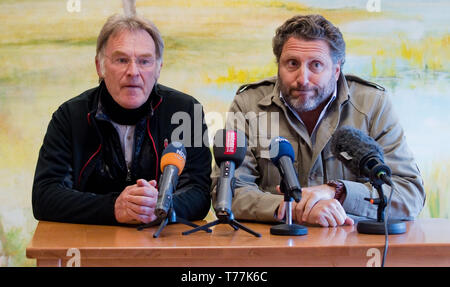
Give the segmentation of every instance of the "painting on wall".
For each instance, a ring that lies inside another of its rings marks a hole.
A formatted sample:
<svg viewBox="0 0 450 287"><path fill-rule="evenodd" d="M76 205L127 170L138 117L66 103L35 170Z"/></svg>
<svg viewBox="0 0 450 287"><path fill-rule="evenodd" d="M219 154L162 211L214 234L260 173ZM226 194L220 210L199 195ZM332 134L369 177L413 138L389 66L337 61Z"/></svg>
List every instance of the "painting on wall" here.
<svg viewBox="0 0 450 287"><path fill-rule="evenodd" d="M324 1L304 0L293 1L273 0L151 0L137 0L136 5L138 13L150 19L160 28L165 44L163 67L159 82L193 96L204 105L210 135L223 126L225 115L239 85L276 75L277 69L271 45L275 29L287 19L296 14L321 14L339 27L347 44L346 59L342 72L356 75L379 84L387 89L423 176L427 195L426 204L420 216L450 218L450 150L446 148L450 139L450 115L446 110L450 105L450 39L448 15L449 1L426 1L410 0L396 1L378 0ZM98 79L94 63L96 38L107 17L115 13L122 13L122 1L78 0L5 0L0 2L0 64L0 266L32 266L36 263L25 258L25 250L37 223L33 216L31 206L31 189L38 152L52 114L63 102L97 85Z"/></svg>

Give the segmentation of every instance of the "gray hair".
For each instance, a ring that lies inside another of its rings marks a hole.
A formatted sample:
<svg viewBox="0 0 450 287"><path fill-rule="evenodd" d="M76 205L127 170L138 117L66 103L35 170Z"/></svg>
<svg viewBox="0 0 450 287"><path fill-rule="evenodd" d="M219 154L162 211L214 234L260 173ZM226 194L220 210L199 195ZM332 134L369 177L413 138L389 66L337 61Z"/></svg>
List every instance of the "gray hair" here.
<svg viewBox="0 0 450 287"><path fill-rule="evenodd" d="M276 56L277 63L279 63L282 50L285 43L290 37L300 38L306 40L323 40L328 43L331 53L331 57L334 64L340 62L341 69L345 61L345 42L339 29L321 15L297 15L287 20L284 24L277 28L275 35L272 42L274 55Z"/></svg>
<svg viewBox="0 0 450 287"><path fill-rule="evenodd" d="M164 42L160 33L156 26L149 20L137 15L131 15L127 16L119 14L116 14L109 17L104 25L101 30L97 39L96 58L100 61L100 65L103 73L104 73L104 65L103 60L104 50L107 42L110 37L115 34L123 30L134 31L144 30L151 36L155 44L156 56L156 60L160 63L162 62L164 46Z"/></svg>

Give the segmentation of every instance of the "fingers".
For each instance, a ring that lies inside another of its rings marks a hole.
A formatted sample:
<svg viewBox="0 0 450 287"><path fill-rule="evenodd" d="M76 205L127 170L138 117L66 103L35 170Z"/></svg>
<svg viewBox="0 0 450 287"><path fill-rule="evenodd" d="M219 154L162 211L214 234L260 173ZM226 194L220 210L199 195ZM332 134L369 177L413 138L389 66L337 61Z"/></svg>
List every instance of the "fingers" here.
<svg viewBox="0 0 450 287"><path fill-rule="evenodd" d="M145 206L149 207L154 208L157 202L158 192L152 184L154 181L148 182L142 179L138 180L136 185L127 187L124 192L125 192L125 200L134 204L141 206Z"/></svg>
<svg viewBox="0 0 450 287"><path fill-rule="evenodd" d="M296 208L296 215L299 222L306 222L309 216L312 209L317 203L321 198L320 193L313 188L306 187L308 188L302 188L302 198L297 207Z"/></svg>
<svg viewBox="0 0 450 287"><path fill-rule="evenodd" d="M353 220L346 215L345 211L338 201L334 199L329 200L322 200L317 203L312 209L309 216L306 221L313 224L318 224L324 227L333 227L346 224L351 225L353 224Z"/></svg>
<svg viewBox="0 0 450 287"><path fill-rule="evenodd" d="M303 213L304 207L308 199L307 197L303 197L303 193L302 195L302 199L298 202L293 210L293 211L295 214L296 215L292 217L296 219L295 220L301 223L302 222L304 222L303 217Z"/></svg>
<svg viewBox="0 0 450 287"><path fill-rule="evenodd" d="M319 201L319 198L318 198L313 195L311 196L305 200L307 202L305 203L304 204L304 210L302 213L301 219L302 221L306 221L310 214L311 210L315 204Z"/></svg>
<svg viewBox="0 0 450 287"><path fill-rule="evenodd" d="M348 225L350 226L354 224L354 220L347 215L344 209L340 203L336 201L334 205L333 203L333 207L337 210L336 211L334 214L334 215L337 220L338 225Z"/></svg>
<svg viewBox="0 0 450 287"><path fill-rule="evenodd" d="M126 201L130 203L132 203L139 206L143 206L153 208L156 206L157 201L157 197L139 196L128 195L127 197L126 195Z"/></svg>
<svg viewBox="0 0 450 287"><path fill-rule="evenodd" d="M344 225L348 225L350 226L354 225L354 220L351 218L347 216L345 220Z"/></svg>
<svg viewBox="0 0 450 287"><path fill-rule="evenodd" d="M301 213L302 217L299 217L303 222L307 220L313 207L321 200L328 200L334 198L334 190L327 185L318 185L320 186L315 186L303 188L302 193L302 199L303 201L299 207L301 209Z"/></svg>
<svg viewBox="0 0 450 287"><path fill-rule="evenodd" d="M154 215L154 210L152 211L148 209L148 210L144 207L134 206L133 207L131 203L127 209L127 212L132 218L136 220L144 223L148 223L153 221L157 218L155 214ZM140 212L144 212L145 213L140 213Z"/></svg>
<svg viewBox="0 0 450 287"><path fill-rule="evenodd" d="M144 186L151 187L156 187L157 185L156 181L155 180L147 181L144 179L138 179L137 182L137 186L140 187L146 187Z"/></svg>
<svg viewBox="0 0 450 287"><path fill-rule="evenodd" d="M278 208L278 212L277 217L280 221L281 220L285 217L285 204L283 199L280 203L279 207Z"/></svg>
<svg viewBox="0 0 450 287"><path fill-rule="evenodd" d="M278 194L283 194L281 192L280 185L277 185L276 188L276 190Z"/></svg>
<svg viewBox="0 0 450 287"><path fill-rule="evenodd" d="M149 223L157 218L154 212L155 212L156 200L152 203L145 203L148 205L137 204L134 202L132 200L135 200L137 197L130 196L125 199L121 209L122 217L122 222L127 223L133 223L133 221L136 221L145 223ZM146 200L145 198L141 200ZM131 197L131 200L127 200L130 199Z"/></svg>
<svg viewBox="0 0 450 287"><path fill-rule="evenodd" d="M128 194L125 198L127 202L127 211L132 217L145 223L149 222L156 219L154 212L155 207L157 202L157 197L158 193L156 189L155 190L156 181L153 180L149 182L143 179L138 179L136 186L131 187Z"/></svg>
<svg viewBox="0 0 450 287"><path fill-rule="evenodd" d="M338 200L333 200L331 204L330 203L331 213L335 220L337 225L343 225L347 216L344 209L343 208L337 201Z"/></svg>
<svg viewBox="0 0 450 287"><path fill-rule="evenodd" d="M320 225L323 227L333 227L337 226L337 222L335 217L332 212L331 213L329 209L323 209L322 211L315 216L313 216L315 223Z"/></svg>
<svg viewBox="0 0 450 287"><path fill-rule="evenodd" d="M126 187L128 194L135 196L142 196L153 197L157 198L158 194L158 192L156 188L155 189L156 181L154 181L148 182L144 180L139 179L141 180L138 180L136 185Z"/></svg>
<svg viewBox="0 0 450 287"><path fill-rule="evenodd" d="M143 179L138 179L136 183L138 187L142 187L146 186L148 187L150 186L149 182Z"/></svg>
<svg viewBox="0 0 450 287"><path fill-rule="evenodd" d="M149 182L143 179L139 179L136 184L125 188L117 199L115 205L115 215L118 222L125 223L136 223L136 221L146 223L150 222L156 219L154 212L157 200L158 192L156 188L156 181L153 180Z"/></svg>
<svg viewBox="0 0 450 287"><path fill-rule="evenodd" d="M136 203L128 202L127 203L127 208L136 214L140 215L144 215L148 216L154 213L154 208L149 207L135 204Z"/></svg>
<svg viewBox="0 0 450 287"><path fill-rule="evenodd" d="M336 227L337 225L337 223L333 215L329 213L327 213L320 217L320 221L319 221L321 226L326 227Z"/></svg>

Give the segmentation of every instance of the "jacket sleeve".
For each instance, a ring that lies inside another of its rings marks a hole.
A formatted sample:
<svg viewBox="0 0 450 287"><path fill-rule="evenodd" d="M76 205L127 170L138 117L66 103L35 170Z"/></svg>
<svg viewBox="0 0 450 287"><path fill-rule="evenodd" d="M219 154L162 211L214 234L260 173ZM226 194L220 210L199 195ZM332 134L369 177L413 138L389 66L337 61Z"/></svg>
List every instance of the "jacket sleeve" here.
<svg viewBox="0 0 450 287"><path fill-rule="evenodd" d="M114 193L106 194L98 194L87 192L80 192L74 188L73 146L72 135L72 127L68 110L62 105L53 115L48 127L42 146L40 150L35 173L32 192L32 204L34 217L39 220L43 220L76 223L97 224L118 224L114 215L114 204L118 194Z"/></svg>
<svg viewBox="0 0 450 287"><path fill-rule="evenodd" d="M179 178L177 189L174 193L173 200L174 208L177 215L188 220L200 220L205 218L211 206L211 197L210 193L211 181L211 162L212 158L208 140L208 130L204 119L204 115L202 105L194 100L189 113L191 123L190 128L190 137L183 137L183 144L185 145L187 154L185 166ZM201 121L197 118L201 117Z"/></svg>
<svg viewBox="0 0 450 287"><path fill-rule="evenodd" d="M390 101L385 93L381 93L379 97L379 102L374 108L374 112L369 119L369 135L376 140L383 150L385 163L392 169L392 180L396 189L392 196L391 206L389 210L389 217L392 218L406 220L412 220L418 216L424 205L425 201L425 193L422 179L418 167L415 162L412 153L407 145L404 133L397 117L394 112ZM369 197L370 193L376 198L379 196L375 189L368 183L364 184L347 180L343 180L347 193L343 206L347 213L365 217L373 218L377 218L377 207L364 200L364 197ZM383 193L388 199L391 191L387 185L383 185Z"/></svg>
<svg viewBox="0 0 450 287"><path fill-rule="evenodd" d="M257 184L257 180L260 176L258 169L257 161L250 145L247 149L244 161L235 171L236 185L232 206L233 213L236 219L269 222L277 222L275 215L275 210L283 199L284 196L261 190ZM249 139L249 125L248 121L244 116L246 112L245 106L241 96L237 95L231 105L229 112L234 116L227 118L226 128L233 129L241 129ZM220 172L219 168L216 166L213 171L213 202L215 205L216 199L216 192L217 182Z"/></svg>

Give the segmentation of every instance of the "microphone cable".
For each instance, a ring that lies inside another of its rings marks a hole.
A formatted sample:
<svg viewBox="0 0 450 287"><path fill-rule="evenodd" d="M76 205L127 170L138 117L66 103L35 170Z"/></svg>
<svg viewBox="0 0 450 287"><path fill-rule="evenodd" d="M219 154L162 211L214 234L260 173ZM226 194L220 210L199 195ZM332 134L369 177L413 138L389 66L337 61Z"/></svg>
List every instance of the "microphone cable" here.
<svg viewBox="0 0 450 287"><path fill-rule="evenodd" d="M384 267L385 261L387 255L388 247L388 236L389 234L388 229L388 225L389 211L391 203L392 198L392 194L397 191L394 184L390 178L388 177L386 177L388 181L388 184L391 188L391 192L388 199L386 208L385 213L384 223L385 233L385 243L383 255L382 260L381 267Z"/></svg>

